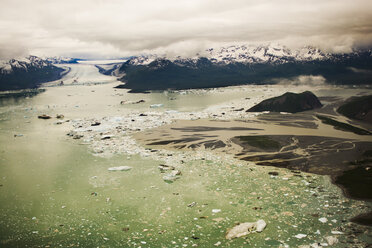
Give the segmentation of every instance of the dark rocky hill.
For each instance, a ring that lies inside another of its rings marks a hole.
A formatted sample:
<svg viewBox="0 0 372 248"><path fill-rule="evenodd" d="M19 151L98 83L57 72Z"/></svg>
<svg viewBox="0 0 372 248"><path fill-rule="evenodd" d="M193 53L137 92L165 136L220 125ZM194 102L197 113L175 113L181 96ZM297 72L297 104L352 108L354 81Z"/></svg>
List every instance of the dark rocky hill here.
<svg viewBox="0 0 372 248"><path fill-rule="evenodd" d="M310 110L322 107L322 105L317 97L310 91L304 92L299 94L288 92L280 96L268 99L267 99L247 110L247 112L260 112L264 111L279 112L286 112L293 113Z"/></svg>

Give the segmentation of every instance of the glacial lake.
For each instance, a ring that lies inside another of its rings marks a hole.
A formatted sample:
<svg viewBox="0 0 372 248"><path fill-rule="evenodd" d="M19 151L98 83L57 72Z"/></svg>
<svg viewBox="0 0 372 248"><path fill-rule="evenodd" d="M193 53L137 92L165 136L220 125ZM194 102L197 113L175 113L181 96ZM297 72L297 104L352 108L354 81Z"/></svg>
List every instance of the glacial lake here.
<svg viewBox="0 0 372 248"><path fill-rule="evenodd" d="M331 183L329 177L271 167L263 167L209 151L181 152L171 153L173 165L182 172L179 179L171 183L164 181L158 166L168 162L133 153L116 152L106 156L94 152L89 140L71 138L66 135L79 120L116 117L129 118L133 112L138 113L175 111L183 113L211 112L232 102L246 99L251 105L279 92L312 90L317 96L334 96L344 98L371 90L320 86L312 88L301 86L245 86L216 89L167 92L156 92L148 94L130 94L125 90L113 88L120 83L112 77L107 77L102 84L94 79L101 77L93 65L72 65L73 75L65 85L45 87L46 91L31 97L24 97L15 101L1 102L0 111L0 247L295 247L317 243L326 243L329 236L337 237L338 243L332 247L361 247L372 242L371 228L350 223L349 219L371 208L371 204L345 198L340 189ZM225 239L226 231L238 223L254 222L262 218L267 224L263 232L250 234L244 237L231 240ZM108 171L109 167L130 166L129 171ZM37 119L42 113L52 116L50 120ZM64 119L54 118L58 114L64 114ZM155 108L149 108L155 104L162 104ZM143 103L133 104L142 99ZM278 172L274 176L268 172ZM139 127L145 123L137 123Z"/></svg>

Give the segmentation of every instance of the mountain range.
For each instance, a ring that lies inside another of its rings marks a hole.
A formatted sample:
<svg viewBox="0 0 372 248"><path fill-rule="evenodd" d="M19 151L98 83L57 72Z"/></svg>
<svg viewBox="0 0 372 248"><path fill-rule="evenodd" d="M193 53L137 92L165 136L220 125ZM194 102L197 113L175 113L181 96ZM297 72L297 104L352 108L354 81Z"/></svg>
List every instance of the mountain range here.
<svg viewBox="0 0 372 248"><path fill-rule="evenodd" d="M202 52L189 57L183 57L179 56L171 58L165 55L154 55L154 54L130 57L129 60L132 65L146 65L156 60L163 59L167 59L177 63L184 64L185 62L194 63L200 58L206 58L213 63L223 64L242 63L246 64L265 63L277 63L275 64L285 63L293 61L302 61L323 60L332 56L330 53L325 53L318 49L309 46L294 50L292 50L284 46L278 45L263 45L259 46L247 45L231 45L231 46L216 48L210 48Z"/></svg>
<svg viewBox="0 0 372 248"><path fill-rule="evenodd" d="M279 45L263 45L259 46L243 45L232 45L225 47L208 49L192 56L184 57L171 57L164 55L144 55L129 57L125 63L115 63L104 65L95 65L101 74L117 76L119 80L123 82L118 88L126 88L134 92L143 92L151 90L183 89L198 88L209 88L248 84L274 84L285 80L295 82L301 76L315 76L328 84L349 85L372 85L372 50L357 50L353 52L340 54L324 52L314 47L305 47L298 49L292 49ZM0 60L0 90L13 90L38 87L41 83L60 79L63 75L64 70L52 64L59 64L78 63L78 59L74 58L59 57L41 58L34 56L24 58L7 60Z"/></svg>
<svg viewBox="0 0 372 248"><path fill-rule="evenodd" d="M321 76L329 84L344 84L348 85L371 84L372 80L372 55L371 50L360 50L345 54L326 53L316 48L310 47L305 47L296 50L292 50L284 46L275 45L259 46L234 45L217 49L212 47L201 53L191 57L172 57L153 55L145 55L132 57L115 70L101 70L101 73L109 74L114 72L124 84L118 87L131 89L131 92L140 92L152 90L222 87L231 85L254 84L267 84L276 83L284 79L295 79L299 76Z"/></svg>

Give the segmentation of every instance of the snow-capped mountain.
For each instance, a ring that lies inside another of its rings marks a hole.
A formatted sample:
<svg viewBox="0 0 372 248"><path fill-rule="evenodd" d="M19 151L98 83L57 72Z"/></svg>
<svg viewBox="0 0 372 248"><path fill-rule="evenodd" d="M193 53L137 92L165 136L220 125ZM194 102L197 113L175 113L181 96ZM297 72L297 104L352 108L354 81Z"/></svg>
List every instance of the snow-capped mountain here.
<svg viewBox="0 0 372 248"><path fill-rule="evenodd" d="M336 54L326 53L314 47L305 47L298 49L291 49L278 45L253 46L249 45L233 45L228 47L212 48L190 57L169 57L162 55L143 55L131 58L120 66L118 75L122 75L120 80L126 83L120 87L131 89L133 93L153 90L219 87L244 84L260 84L275 83L285 79L292 79L303 75L308 76L318 76L328 83L337 84L372 84L372 77L370 72L372 67L372 50L362 50L344 54ZM105 73L105 69L100 72Z"/></svg>
<svg viewBox="0 0 372 248"><path fill-rule="evenodd" d="M44 82L55 80L61 78L61 73L65 70L53 65L48 61L35 56L28 56L28 57L6 60L0 60L0 90L13 90L29 88L33 88Z"/></svg>
<svg viewBox="0 0 372 248"><path fill-rule="evenodd" d="M131 57L127 60L128 64L133 65L147 65L156 60L157 59L164 58L167 56L163 55L147 54L146 55L134 56Z"/></svg>
<svg viewBox="0 0 372 248"><path fill-rule="evenodd" d="M320 49L308 46L293 50L281 45L275 45L272 44L268 45L255 46L251 45L233 45L225 47L214 48L210 48L202 52L190 57L183 57L179 56L175 57L169 57L165 55L159 55L153 54L147 55L133 56L128 60L128 64L133 65L147 65L156 60L168 60L179 65L187 65L191 66L198 61L199 58L203 57L208 59L213 63L227 64L236 63L250 64L255 63L284 63L296 61L305 61L322 60L330 58L331 54L322 52Z"/></svg>
<svg viewBox="0 0 372 248"><path fill-rule="evenodd" d="M10 74L15 71L18 70L22 70L27 71L32 68L35 69L35 68L42 69L42 68L51 66L50 62L48 62L48 61L35 56L29 56L27 57L14 59L6 60L0 60L0 74Z"/></svg>
<svg viewBox="0 0 372 248"><path fill-rule="evenodd" d="M207 50L207 56L212 62L233 63L237 62L242 63L284 63L294 61L298 61L321 60L328 58L329 54L324 53L318 49L311 47L304 47L296 50L292 50L284 46L276 45L257 46L249 45L231 45L233 46L224 47L215 49L211 48Z"/></svg>
<svg viewBox="0 0 372 248"><path fill-rule="evenodd" d="M60 57L54 56L56 57L46 57L45 60L53 64L74 64L79 62L76 62L80 59L68 57Z"/></svg>

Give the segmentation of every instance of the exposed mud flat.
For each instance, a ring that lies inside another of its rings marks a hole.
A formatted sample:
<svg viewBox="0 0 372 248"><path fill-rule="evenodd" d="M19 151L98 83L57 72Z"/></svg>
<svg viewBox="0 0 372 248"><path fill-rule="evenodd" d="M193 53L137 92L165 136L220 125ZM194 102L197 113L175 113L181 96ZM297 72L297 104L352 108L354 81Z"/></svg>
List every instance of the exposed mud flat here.
<svg viewBox="0 0 372 248"><path fill-rule="evenodd" d="M372 149L372 138L368 136L362 136L347 132L340 131L322 123L311 114L298 114L294 115L284 114L266 114L247 120L229 121L231 122L212 120L178 121L174 124L136 134L135 139L149 146L162 146L168 149L211 149L229 153L242 160L254 162L259 165L273 166L299 170L318 174L331 175L336 175L344 171L357 167L353 162L361 159L364 153Z"/></svg>

